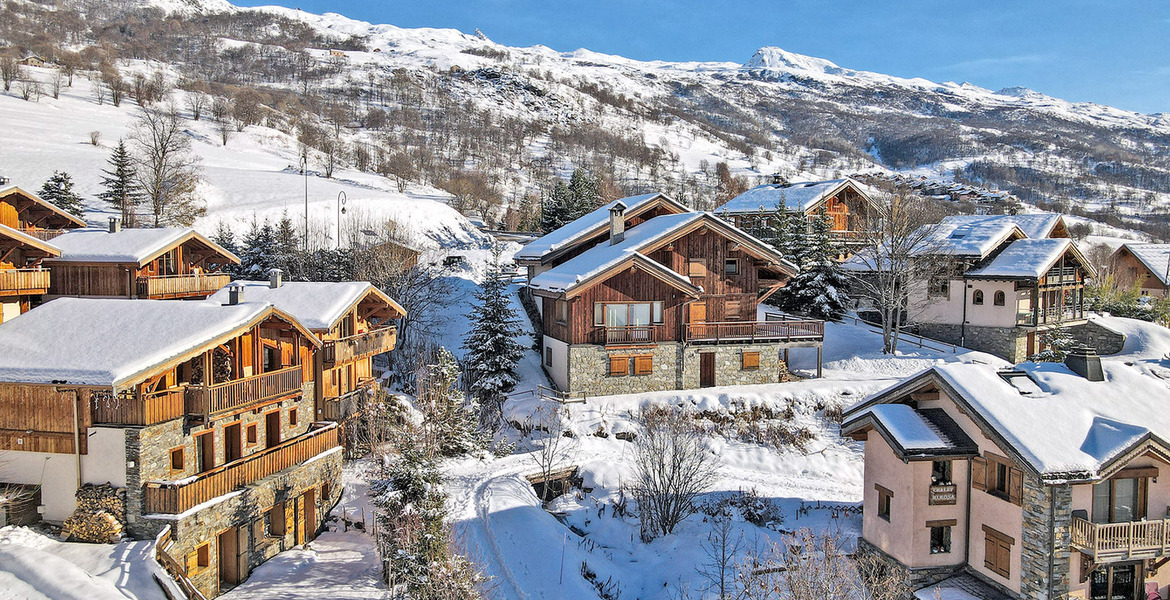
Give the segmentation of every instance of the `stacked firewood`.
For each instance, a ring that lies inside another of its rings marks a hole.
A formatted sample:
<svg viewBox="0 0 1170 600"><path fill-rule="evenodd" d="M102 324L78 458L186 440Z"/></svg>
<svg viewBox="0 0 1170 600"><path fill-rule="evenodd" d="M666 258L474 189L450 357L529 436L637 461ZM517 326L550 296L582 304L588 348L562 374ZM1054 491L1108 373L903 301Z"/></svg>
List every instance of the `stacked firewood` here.
<svg viewBox="0 0 1170 600"><path fill-rule="evenodd" d="M107 483L99 485L87 484L81 487L76 493L77 507L74 513L64 521L62 528L62 534L72 541L96 543L106 543L115 542L122 537L125 518L125 489L115 487Z"/></svg>

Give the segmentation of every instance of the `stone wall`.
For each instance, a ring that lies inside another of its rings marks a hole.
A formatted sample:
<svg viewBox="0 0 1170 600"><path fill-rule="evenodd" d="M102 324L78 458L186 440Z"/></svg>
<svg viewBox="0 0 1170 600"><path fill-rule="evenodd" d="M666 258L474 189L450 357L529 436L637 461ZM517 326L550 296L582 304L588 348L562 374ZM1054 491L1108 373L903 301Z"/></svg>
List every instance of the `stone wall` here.
<svg viewBox="0 0 1170 600"><path fill-rule="evenodd" d="M1082 325L1070 328L1071 333L1078 343L1094 348L1100 356L1120 353L1123 349L1126 336L1091 320Z"/></svg>
<svg viewBox="0 0 1170 600"><path fill-rule="evenodd" d="M783 382L788 380L788 369L781 357L782 343L765 344L688 345L683 349L683 368L681 389L696 389L700 387L700 353L715 353L715 386L746 385ZM747 370L742 369L742 358L744 352L759 352L759 369Z"/></svg>
<svg viewBox="0 0 1170 600"><path fill-rule="evenodd" d="M715 353L715 386L746 385L788 381L788 370L782 358L783 344L747 344L693 345L671 342L643 348L609 349L602 345L584 344L568 346L568 392L590 395L607 395L683 389L696 389L700 387L700 353ZM610 376L609 371L610 356L634 356L646 354L653 355L652 373L647 375L628 375ZM760 352L759 369L742 369L743 352Z"/></svg>
<svg viewBox="0 0 1170 600"><path fill-rule="evenodd" d="M1035 477L1025 475L1023 490L1023 529L1021 553L1021 592L1026 599L1049 600L1049 558L1053 560L1051 600L1067 597L1071 567L1070 530L1072 503L1071 487L1067 485L1045 486ZM1050 509L1053 516L1054 532L1050 539Z"/></svg>
<svg viewBox="0 0 1170 600"><path fill-rule="evenodd" d="M1027 358L1027 331L1018 328L984 327L967 325L964 339L962 326L953 324L917 323L917 330L920 335L975 350L995 355L1014 363L1021 362Z"/></svg>
<svg viewBox="0 0 1170 600"><path fill-rule="evenodd" d="M964 570L964 565L953 565L933 567L910 568L861 537L858 537L857 555L872 556L894 572L904 573L908 580L910 589L914 591L934 584L949 578ZM912 593L905 598L910 599L914 597Z"/></svg>

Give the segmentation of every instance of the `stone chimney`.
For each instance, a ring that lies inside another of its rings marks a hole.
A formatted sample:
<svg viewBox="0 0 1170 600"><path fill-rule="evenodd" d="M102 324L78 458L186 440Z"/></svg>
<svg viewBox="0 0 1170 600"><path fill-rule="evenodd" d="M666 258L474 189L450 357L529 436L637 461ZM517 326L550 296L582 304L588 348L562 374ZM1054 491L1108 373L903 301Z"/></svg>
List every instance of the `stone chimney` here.
<svg viewBox="0 0 1170 600"><path fill-rule="evenodd" d="M109 217L109 225L108 229L109 233L117 233L121 231L121 222L120 218L116 217Z"/></svg>
<svg viewBox="0 0 1170 600"><path fill-rule="evenodd" d="M269 287L273 289L282 287L283 283L283 270L275 268L269 271Z"/></svg>
<svg viewBox="0 0 1170 600"><path fill-rule="evenodd" d="M228 289L229 294L228 297L228 305L233 306L240 304L244 301L244 286L239 284L231 284Z"/></svg>
<svg viewBox="0 0 1170 600"><path fill-rule="evenodd" d="M770 177L770 182L772 185L787 186L789 183L786 177L785 177L779 173L773 173Z"/></svg>
<svg viewBox="0 0 1170 600"><path fill-rule="evenodd" d="M1083 377L1089 381L1100 382L1105 380L1100 358L1097 354L1094 348L1084 347L1080 347L1070 350L1065 359L1065 365L1075 373Z"/></svg>
<svg viewBox="0 0 1170 600"><path fill-rule="evenodd" d="M624 212L627 206L619 200L609 209L610 215L609 219L610 225L610 245L621 243L624 239L625 235Z"/></svg>

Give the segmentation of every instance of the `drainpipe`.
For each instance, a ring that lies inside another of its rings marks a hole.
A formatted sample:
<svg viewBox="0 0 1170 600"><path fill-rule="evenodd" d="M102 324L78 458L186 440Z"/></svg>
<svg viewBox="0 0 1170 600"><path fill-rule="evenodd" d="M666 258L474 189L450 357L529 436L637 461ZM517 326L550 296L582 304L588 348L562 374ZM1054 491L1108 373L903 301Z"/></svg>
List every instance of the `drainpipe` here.
<svg viewBox="0 0 1170 600"><path fill-rule="evenodd" d="M965 341L967 309L968 287L967 279L964 275L962 282L962 293L963 297L962 306L962 320L960 336L960 346L966 346Z"/></svg>
<svg viewBox="0 0 1170 600"><path fill-rule="evenodd" d="M1047 596L1048 600L1053 600L1054 585L1055 533L1055 485L1048 485L1049 505L1049 538L1047 552L1048 556L1047 577Z"/></svg>
<svg viewBox="0 0 1170 600"><path fill-rule="evenodd" d="M74 390L74 401L72 402L74 451L77 481L78 490L82 485L82 464L80 456L80 434L78 420L78 405L81 395L79 390Z"/></svg>
<svg viewBox="0 0 1170 600"><path fill-rule="evenodd" d="M970 456L967 460L967 483L965 508L964 533L964 552L963 565L968 564L971 546L970 531L971 508L972 498L972 484L973 462Z"/></svg>

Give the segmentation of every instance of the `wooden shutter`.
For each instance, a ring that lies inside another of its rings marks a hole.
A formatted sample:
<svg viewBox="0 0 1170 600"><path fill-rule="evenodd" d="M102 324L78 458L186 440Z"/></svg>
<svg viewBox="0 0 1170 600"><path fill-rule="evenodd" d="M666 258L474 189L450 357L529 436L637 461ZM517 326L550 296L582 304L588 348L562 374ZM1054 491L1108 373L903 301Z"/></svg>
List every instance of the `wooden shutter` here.
<svg viewBox="0 0 1170 600"><path fill-rule="evenodd" d="M982 457L974 457L972 460L972 469L971 482L972 488L982 491L987 491L987 486L986 482L987 474L987 460Z"/></svg>
<svg viewBox="0 0 1170 600"><path fill-rule="evenodd" d="M983 529L985 536L985 555L984 564L987 569L1005 578L1010 578L1011 547L1015 544L1013 539L983 524Z"/></svg>
<svg viewBox="0 0 1170 600"><path fill-rule="evenodd" d="M725 315L725 320L737 320L741 318L742 304L740 300L735 299L733 300L727 300L724 305Z"/></svg>
<svg viewBox="0 0 1170 600"><path fill-rule="evenodd" d="M705 264L701 258L691 258L688 262L688 276L693 277L703 277L707 275L707 269Z"/></svg>
<svg viewBox="0 0 1170 600"><path fill-rule="evenodd" d="M1022 471L1013 467L1009 467L1009 479L1008 483L1009 501L1014 504L1022 506L1022 495L1023 473Z"/></svg>
<svg viewBox="0 0 1170 600"><path fill-rule="evenodd" d="M629 360L627 356L609 356L609 376L619 376L628 374Z"/></svg>
<svg viewBox="0 0 1170 600"><path fill-rule="evenodd" d="M647 375L651 373L653 364L652 359L652 355L639 355L634 357L634 371L635 375Z"/></svg>
<svg viewBox="0 0 1170 600"><path fill-rule="evenodd" d="M742 370L758 370L760 359L760 352L742 352Z"/></svg>
<svg viewBox="0 0 1170 600"><path fill-rule="evenodd" d="M702 323L707 321L706 303L697 302L690 304L690 323Z"/></svg>

